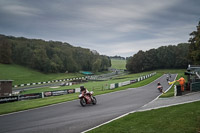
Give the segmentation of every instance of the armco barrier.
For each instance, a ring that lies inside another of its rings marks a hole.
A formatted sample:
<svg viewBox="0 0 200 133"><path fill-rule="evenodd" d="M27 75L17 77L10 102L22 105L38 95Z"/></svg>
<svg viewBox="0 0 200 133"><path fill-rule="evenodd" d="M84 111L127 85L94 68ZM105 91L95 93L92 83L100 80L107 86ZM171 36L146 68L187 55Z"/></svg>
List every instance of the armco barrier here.
<svg viewBox="0 0 200 133"><path fill-rule="evenodd" d="M13 85L14 88L27 86L34 85L46 84L50 83L59 82L65 81L69 81L77 79L84 79L87 77L78 77L80 78L67 79L63 79L57 80L47 81L34 83L30 83L17 85Z"/></svg>
<svg viewBox="0 0 200 133"><path fill-rule="evenodd" d="M156 74L156 72L150 74L143 76L142 76L136 79L128 81L117 83L110 84L110 89L113 89L123 86L134 83L141 81L150 77Z"/></svg>

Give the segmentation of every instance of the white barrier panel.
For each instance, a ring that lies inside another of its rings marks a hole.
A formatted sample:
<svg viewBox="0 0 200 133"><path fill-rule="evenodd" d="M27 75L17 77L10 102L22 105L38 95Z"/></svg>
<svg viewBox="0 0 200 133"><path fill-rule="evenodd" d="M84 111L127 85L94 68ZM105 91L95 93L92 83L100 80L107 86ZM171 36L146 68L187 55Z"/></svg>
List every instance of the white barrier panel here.
<svg viewBox="0 0 200 133"><path fill-rule="evenodd" d="M115 84L110 84L110 89L114 89L115 88Z"/></svg>
<svg viewBox="0 0 200 133"><path fill-rule="evenodd" d="M126 85L130 84L130 81L124 81L126 82L122 82L123 87L125 85Z"/></svg>
<svg viewBox="0 0 200 133"><path fill-rule="evenodd" d="M118 85L120 87L123 85L121 81Z"/></svg>
<svg viewBox="0 0 200 133"><path fill-rule="evenodd" d="M178 95L177 94L177 89L175 84L174 89L174 96Z"/></svg>
<svg viewBox="0 0 200 133"><path fill-rule="evenodd" d="M75 93L79 93L80 92L80 88L75 88Z"/></svg>

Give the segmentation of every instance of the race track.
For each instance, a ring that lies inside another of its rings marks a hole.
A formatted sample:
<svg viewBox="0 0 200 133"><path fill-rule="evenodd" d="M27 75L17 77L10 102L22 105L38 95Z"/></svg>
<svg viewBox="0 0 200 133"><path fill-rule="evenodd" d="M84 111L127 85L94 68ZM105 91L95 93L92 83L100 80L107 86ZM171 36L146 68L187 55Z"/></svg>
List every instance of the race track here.
<svg viewBox="0 0 200 133"><path fill-rule="evenodd" d="M169 86L166 80L166 75L163 75L162 77L151 83L145 86L138 88L132 88L125 90L111 93L102 95L96 96L97 100L97 105L91 105L83 107L79 104L79 100L76 100L59 104L26 111L22 112L5 115L0 116L0 133L77 133L81 132L115 118L126 113L136 110L153 100L160 94L156 88L158 80L161 83L165 91ZM171 81L173 81L176 75L172 75Z"/></svg>

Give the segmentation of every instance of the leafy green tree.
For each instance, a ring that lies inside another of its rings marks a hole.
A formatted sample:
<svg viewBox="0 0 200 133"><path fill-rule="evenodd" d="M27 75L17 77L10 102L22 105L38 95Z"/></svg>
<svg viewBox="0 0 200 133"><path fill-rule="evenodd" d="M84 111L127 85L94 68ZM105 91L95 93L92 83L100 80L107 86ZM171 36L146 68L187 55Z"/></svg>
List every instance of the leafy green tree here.
<svg viewBox="0 0 200 133"><path fill-rule="evenodd" d="M186 43L184 44L179 44L176 46L168 45L170 46L162 46L157 49L151 49L145 52L141 51L140 51L132 57L128 58L126 67L128 71L135 73L139 72L152 70L156 69L160 69L181 68L186 68L188 64L187 56L188 52L188 44Z"/></svg>
<svg viewBox="0 0 200 133"><path fill-rule="evenodd" d="M0 62L3 63L11 63L11 61L16 64L22 65L25 66L47 73L51 72L55 73L60 72L77 72L81 70L90 71L94 70L95 67L95 71L100 71L107 70L108 67L110 67L110 60L107 56L99 55L98 52L83 48L79 47L74 47L68 43L64 43L56 41L46 41L39 39L29 39L22 37L16 38L16 37L0 35Z"/></svg>
<svg viewBox="0 0 200 133"><path fill-rule="evenodd" d="M12 59L11 58L12 52L10 43L2 36L0 36L0 63L8 64L12 63Z"/></svg>
<svg viewBox="0 0 200 133"><path fill-rule="evenodd" d="M189 40L190 45L189 48L189 58L192 62L194 64L198 64L199 66L200 62L200 20L199 23L197 27L196 26L197 30L195 31L194 31L190 34L191 38Z"/></svg>
<svg viewBox="0 0 200 133"><path fill-rule="evenodd" d="M100 69L101 64L101 60L99 59L97 59L94 63L92 69L93 72L98 72Z"/></svg>

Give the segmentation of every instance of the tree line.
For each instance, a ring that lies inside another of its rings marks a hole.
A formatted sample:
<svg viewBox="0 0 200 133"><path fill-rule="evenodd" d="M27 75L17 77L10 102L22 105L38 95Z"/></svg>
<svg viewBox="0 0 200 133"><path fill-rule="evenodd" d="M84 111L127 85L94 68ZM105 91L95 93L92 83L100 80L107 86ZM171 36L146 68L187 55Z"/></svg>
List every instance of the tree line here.
<svg viewBox="0 0 200 133"><path fill-rule="evenodd" d="M200 65L200 21L197 27L197 31L193 31L190 35L191 37L188 42L190 43L186 43L178 44L176 47L175 45L163 46L156 49L151 49L145 52L141 50L137 53L131 57L128 58L126 66L127 70L134 73L139 72L152 70L159 69L163 69L182 68L187 68L188 64Z"/></svg>
<svg viewBox="0 0 200 133"><path fill-rule="evenodd" d="M111 59L123 60L127 60L125 59L127 58L119 56L115 55L116 56L109 56L110 60Z"/></svg>
<svg viewBox="0 0 200 133"><path fill-rule="evenodd" d="M145 52L141 50L136 54L132 57L131 57L127 60L127 64L126 66L127 70L132 72L134 73L139 72L152 70L159 69L181 68L186 68L188 64L187 54L189 49L188 48L189 44L185 43L181 44L176 45L178 46L174 46L172 45L159 47L158 49L151 49Z"/></svg>
<svg viewBox="0 0 200 133"><path fill-rule="evenodd" d="M39 39L29 39L22 37L17 38L17 37L10 36L0 35L0 63L6 64L10 64L13 63L21 65L38 70L45 73L72 72L77 72L81 70L86 71L92 71L94 72L107 70L111 65L111 63L110 58L104 55L100 55L98 52L83 48L79 47L75 47L67 43L60 42L56 41L46 41Z"/></svg>

